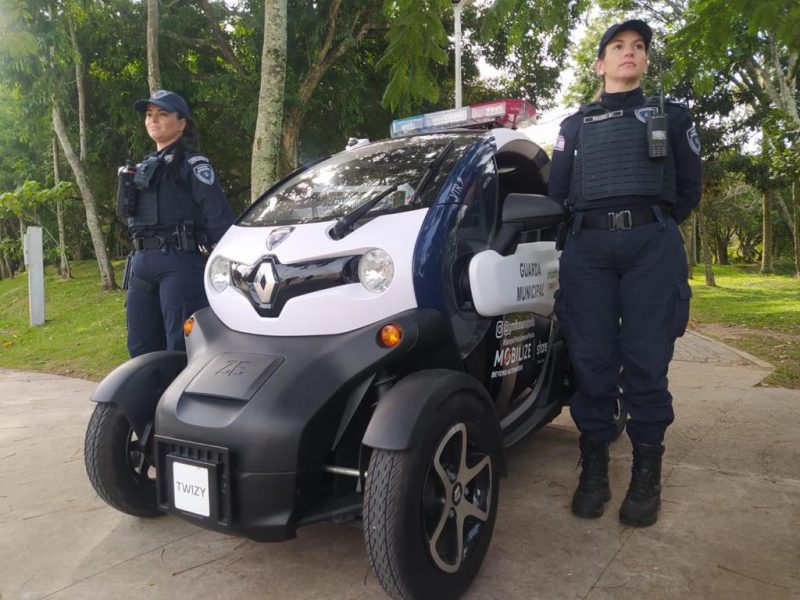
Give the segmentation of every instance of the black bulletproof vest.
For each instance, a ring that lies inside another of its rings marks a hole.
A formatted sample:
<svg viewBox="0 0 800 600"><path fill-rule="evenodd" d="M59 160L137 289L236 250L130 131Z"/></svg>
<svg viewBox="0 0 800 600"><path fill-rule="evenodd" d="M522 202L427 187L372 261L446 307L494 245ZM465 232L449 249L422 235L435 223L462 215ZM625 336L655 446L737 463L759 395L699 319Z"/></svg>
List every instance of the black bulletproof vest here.
<svg viewBox="0 0 800 600"><path fill-rule="evenodd" d="M134 182L139 191L136 215L128 218L128 226L138 230L149 228L156 230L170 229L187 221L191 221L198 225L201 221L200 208L192 196L190 183L179 177L174 180L167 173L167 166L162 157L150 156L138 164Z"/></svg>
<svg viewBox="0 0 800 600"><path fill-rule="evenodd" d="M647 130L643 115L640 120L636 113L645 107L607 111L598 104L591 104L580 107L584 116L580 131L580 145L574 160L570 185L569 202L575 210L614 206L614 199L626 205L635 203L650 204L656 201L663 204L672 205L676 199L675 159L670 148L665 158L652 159L648 157Z"/></svg>

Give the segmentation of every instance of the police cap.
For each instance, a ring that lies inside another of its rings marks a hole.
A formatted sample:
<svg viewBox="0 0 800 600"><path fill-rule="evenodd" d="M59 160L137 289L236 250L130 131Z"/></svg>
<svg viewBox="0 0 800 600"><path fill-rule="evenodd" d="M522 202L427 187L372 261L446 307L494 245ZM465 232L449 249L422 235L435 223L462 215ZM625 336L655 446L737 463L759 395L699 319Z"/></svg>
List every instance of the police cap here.
<svg viewBox="0 0 800 600"><path fill-rule="evenodd" d="M635 31L641 35L645 44L646 51L649 51L652 35L652 31L648 24L642 20L634 19L610 26L603 35L598 46L598 57L602 56L605 47L617 33L628 30Z"/></svg>
<svg viewBox="0 0 800 600"><path fill-rule="evenodd" d="M190 118L190 112L187 102L179 95L171 91L160 89L153 93L150 98L138 100L134 104L135 110L141 113L145 113L149 104L153 104L169 112L178 112L182 118Z"/></svg>

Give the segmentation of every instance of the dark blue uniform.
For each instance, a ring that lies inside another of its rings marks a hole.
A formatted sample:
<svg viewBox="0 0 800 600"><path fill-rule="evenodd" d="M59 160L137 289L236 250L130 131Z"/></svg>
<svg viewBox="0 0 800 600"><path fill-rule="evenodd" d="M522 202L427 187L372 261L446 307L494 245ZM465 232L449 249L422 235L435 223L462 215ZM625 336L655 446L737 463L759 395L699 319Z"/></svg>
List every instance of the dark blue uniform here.
<svg viewBox="0 0 800 600"><path fill-rule="evenodd" d="M566 202L574 216L560 260L560 288L556 295L555 310L567 340L570 357L575 369L578 389L571 402L571 413L580 431L601 442L614 438L613 417L622 367L625 405L629 413L628 433L633 443L660 444L674 416L666 375L676 338L684 333L688 318L690 292L683 241L677 227L699 202L701 193L700 145L687 108L669 102L668 157L647 158L646 120L648 112L658 111L639 90L603 95L600 104L586 107L564 120L554 148L548 195Z"/></svg>
<svg viewBox="0 0 800 600"><path fill-rule="evenodd" d="M139 167L136 177L139 197L136 216L129 218L129 232L134 244L131 275L127 298L128 348L131 357L159 350L184 350L183 322L194 312L208 305L203 279L206 256L200 252L199 246L210 246L216 243L233 222L234 218L226 201L216 173L206 157L195 150L187 150L178 168L170 170L175 144L145 158ZM150 165L150 172L141 165Z"/></svg>

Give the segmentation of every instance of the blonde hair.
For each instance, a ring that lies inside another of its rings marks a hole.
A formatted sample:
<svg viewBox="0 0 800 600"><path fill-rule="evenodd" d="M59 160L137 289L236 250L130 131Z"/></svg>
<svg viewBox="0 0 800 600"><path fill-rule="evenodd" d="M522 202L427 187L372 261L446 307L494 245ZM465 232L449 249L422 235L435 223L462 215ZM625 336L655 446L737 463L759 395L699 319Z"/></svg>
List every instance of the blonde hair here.
<svg viewBox="0 0 800 600"><path fill-rule="evenodd" d="M605 91L605 76L599 76L600 81L596 90L592 98L592 101L595 102L599 101L602 97L602 96Z"/></svg>

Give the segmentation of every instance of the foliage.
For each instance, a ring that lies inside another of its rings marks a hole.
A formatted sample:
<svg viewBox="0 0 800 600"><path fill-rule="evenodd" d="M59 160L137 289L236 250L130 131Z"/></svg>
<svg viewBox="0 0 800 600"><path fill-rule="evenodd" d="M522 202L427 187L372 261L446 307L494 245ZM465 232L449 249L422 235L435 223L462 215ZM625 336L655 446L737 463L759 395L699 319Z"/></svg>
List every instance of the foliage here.
<svg viewBox="0 0 800 600"><path fill-rule="evenodd" d="M104 292L97 286L98 270L96 261L83 261L71 264L73 279L64 281L50 268L46 268L45 287L45 308L46 322L43 326L29 327L28 322L27 277L0 280L0 363L3 367L49 372L98 380L127 359L125 344L126 334L124 310L124 293L120 291Z"/></svg>

